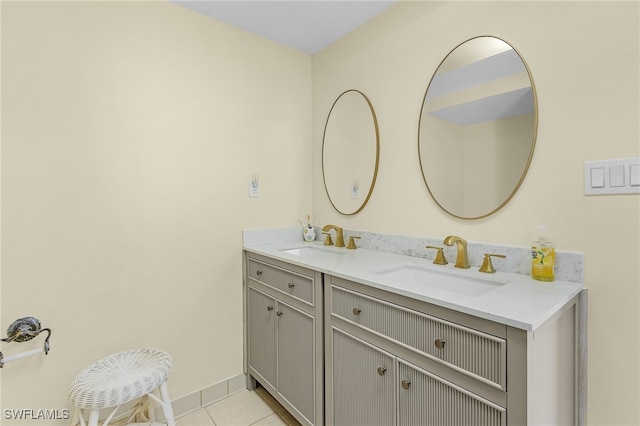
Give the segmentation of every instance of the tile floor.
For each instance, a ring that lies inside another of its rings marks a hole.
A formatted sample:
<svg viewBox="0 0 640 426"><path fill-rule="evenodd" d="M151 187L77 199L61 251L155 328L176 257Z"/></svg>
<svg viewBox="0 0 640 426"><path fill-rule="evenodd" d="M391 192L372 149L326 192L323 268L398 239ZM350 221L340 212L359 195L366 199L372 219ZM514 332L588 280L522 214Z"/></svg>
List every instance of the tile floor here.
<svg viewBox="0 0 640 426"><path fill-rule="evenodd" d="M300 426L299 422L292 416L262 387L258 387L255 391L244 390L192 413L176 419L177 426L248 426L252 425L259 426Z"/></svg>

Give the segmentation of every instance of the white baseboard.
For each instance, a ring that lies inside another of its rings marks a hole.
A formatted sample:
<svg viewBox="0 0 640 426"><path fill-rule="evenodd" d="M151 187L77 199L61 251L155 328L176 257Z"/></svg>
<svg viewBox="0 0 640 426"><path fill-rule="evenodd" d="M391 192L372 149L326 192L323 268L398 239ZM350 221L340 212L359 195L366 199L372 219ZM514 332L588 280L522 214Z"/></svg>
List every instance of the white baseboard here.
<svg viewBox="0 0 640 426"><path fill-rule="evenodd" d="M241 374L214 384L205 388L174 400L172 400L172 406L175 418L184 416L228 397L247 388L247 379L245 374ZM156 407L155 412L156 418L160 420L164 420L164 416L161 407ZM169 393L172 391L169 388Z"/></svg>

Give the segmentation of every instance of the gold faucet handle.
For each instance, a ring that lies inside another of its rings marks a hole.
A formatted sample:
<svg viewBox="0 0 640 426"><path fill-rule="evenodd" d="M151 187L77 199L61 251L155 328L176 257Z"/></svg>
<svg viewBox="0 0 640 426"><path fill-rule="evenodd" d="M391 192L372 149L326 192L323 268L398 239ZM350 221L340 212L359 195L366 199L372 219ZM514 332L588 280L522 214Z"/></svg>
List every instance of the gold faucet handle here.
<svg viewBox="0 0 640 426"><path fill-rule="evenodd" d="M354 239L359 239L362 237L358 236L350 236L349 239L348 243L346 247L348 249L357 249Z"/></svg>
<svg viewBox="0 0 640 426"><path fill-rule="evenodd" d="M489 254L485 253L483 263L480 269L479 270L480 272L489 273L495 273L496 271L492 264L491 257L506 258L506 255L498 254Z"/></svg>
<svg viewBox="0 0 640 426"><path fill-rule="evenodd" d="M442 247L431 246L427 246L424 248L431 249L436 249L437 251L435 258L433 262L434 264L443 265L447 265L448 263L444 255Z"/></svg>
<svg viewBox="0 0 640 426"><path fill-rule="evenodd" d="M322 234L326 235L326 239L325 240L324 245L334 245L331 235L329 232L322 232Z"/></svg>

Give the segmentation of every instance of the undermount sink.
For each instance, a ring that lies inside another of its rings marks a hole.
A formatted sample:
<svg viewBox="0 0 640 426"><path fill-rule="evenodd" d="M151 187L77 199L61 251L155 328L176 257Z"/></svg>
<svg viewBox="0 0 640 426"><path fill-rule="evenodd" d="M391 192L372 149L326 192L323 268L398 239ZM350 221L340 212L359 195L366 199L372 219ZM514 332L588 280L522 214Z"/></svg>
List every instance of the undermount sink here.
<svg viewBox="0 0 640 426"><path fill-rule="evenodd" d="M466 296L479 296L499 288L510 281L508 281L491 278L486 279L477 277L469 276L453 272L432 270L415 264L401 264L380 268L371 272L391 278L400 287L407 290L413 290L422 291L425 289L433 289Z"/></svg>
<svg viewBox="0 0 640 426"><path fill-rule="evenodd" d="M313 245L308 246L304 246L280 250L285 253L302 257L307 258L315 258L332 256L339 255L343 255L347 253L346 249L341 250L333 248L326 248Z"/></svg>

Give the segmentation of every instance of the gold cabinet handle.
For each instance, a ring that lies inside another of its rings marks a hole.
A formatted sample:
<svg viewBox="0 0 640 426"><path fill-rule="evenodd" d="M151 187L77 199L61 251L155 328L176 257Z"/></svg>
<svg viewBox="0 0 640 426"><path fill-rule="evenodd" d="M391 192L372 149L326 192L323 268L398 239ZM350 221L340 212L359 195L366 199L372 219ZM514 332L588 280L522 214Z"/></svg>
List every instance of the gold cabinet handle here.
<svg viewBox="0 0 640 426"><path fill-rule="evenodd" d="M283 315L282 311L277 311L276 314L279 318L280 317Z"/></svg>
<svg viewBox="0 0 640 426"><path fill-rule="evenodd" d="M436 339L434 342L435 346L439 349L443 349L445 345L446 342L445 341L440 339Z"/></svg>
<svg viewBox="0 0 640 426"><path fill-rule="evenodd" d="M256 274L257 276L261 276L263 272L260 270L256 270Z"/></svg>
<svg viewBox="0 0 640 426"><path fill-rule="evenodd" d="M273 310L274 308L274 307L270 305L268 306L267 307L267 311L269 311L269 312Z"/></svg>
<svg viewBox="0 0 640 426"><path fill-rule="evenodd" d="M353 308L352 313L353 311L353 314L357 316L358 315L362 312L362 310L358 308Z"/></svg>
<svg viewBox="0 0 640 426"><path fill-rule="evenodd" d="M379 367L378 366L377 371L380 376L384 376L387 370L386 367Z"/></svg>
<svg viewBox="0 0 640 426"><path fill-rule="evenodd" d="M412 381L406 380L402 380L401 385L403 389L408 390L410 388L411 382Z"/></svg>
<svg viewBox="0 0 640 426"><path fill-rule="evenodd" d="M295 284L290 282L289 281L288 286L289 289L293 289L295 286Z"/></svg>

